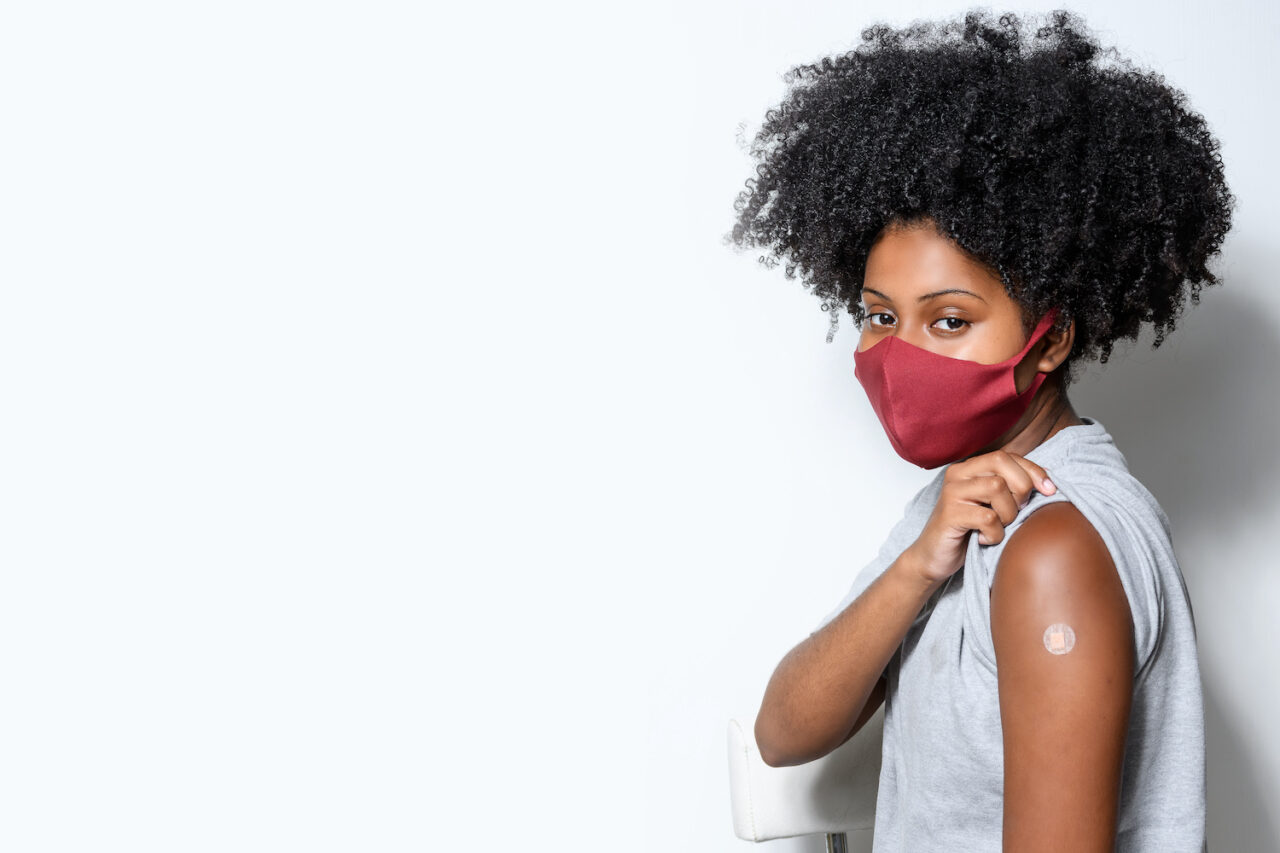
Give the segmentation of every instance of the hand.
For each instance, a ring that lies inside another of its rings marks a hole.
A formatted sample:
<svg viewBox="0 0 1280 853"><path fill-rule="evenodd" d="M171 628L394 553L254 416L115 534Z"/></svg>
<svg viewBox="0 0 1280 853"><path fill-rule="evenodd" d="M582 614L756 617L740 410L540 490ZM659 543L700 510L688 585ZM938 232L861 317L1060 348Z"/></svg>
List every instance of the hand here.
<svg viewBox="0 0 1280 853"><path fill-rule="evenodd" d="M932 513L920 535L908 549L913 552L914 563L926 581L932 584L940 583L963 567L969 532L977 530L980 544L996 544L1003 540L1005 526L1012 522L1034 491L1038 490L1047 495L1056 492L1044 468L1018 454L998 450L951 464L945 474L942 489Z"/></svg>

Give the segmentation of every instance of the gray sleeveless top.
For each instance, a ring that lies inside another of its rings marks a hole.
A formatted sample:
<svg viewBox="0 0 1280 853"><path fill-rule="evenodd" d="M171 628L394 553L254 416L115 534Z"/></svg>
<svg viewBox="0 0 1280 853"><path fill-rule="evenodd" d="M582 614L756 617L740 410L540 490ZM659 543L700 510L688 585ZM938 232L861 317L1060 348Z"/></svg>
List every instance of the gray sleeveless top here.
<svg viewBox="0 0 1280 853"><path fill-rule="evenodd" d="M1045 468L1058 488L1051 496L1035 491L998 544L984 545L971 533L964 566L924 606L888 665L882 761L874 832L874 853L955 853L1002 853L1003 751L995 654L990 629L990 589L1003 547L1030 513L1053 501L1070 500L1097 530L1111 552L1132 611L1136 655L1131 712L1122 774L1116 852L1202 853L1205 849L1205 752L1203 704L1192 606L1172 546L1169 521L1155 498L1129 471L1126 462L1103 423L1082 416L1084 423L1064 428L1025 455ZM842 602L818 624L819 629L837 616L918 537L936 504L947 466L911 499L874 560L861 570Z"/></svg>

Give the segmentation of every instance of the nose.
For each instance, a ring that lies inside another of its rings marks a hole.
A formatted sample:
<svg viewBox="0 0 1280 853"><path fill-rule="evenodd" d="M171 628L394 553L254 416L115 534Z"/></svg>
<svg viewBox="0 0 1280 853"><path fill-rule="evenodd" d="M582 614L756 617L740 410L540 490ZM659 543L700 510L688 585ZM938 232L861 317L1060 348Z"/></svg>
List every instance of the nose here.
<svg viewBox="0 0 1280 853"><path fill-rule="evenodd" d="M926 341L922 334L920 340L910 340L907 335L902 332L900 325L882 336L870 336L865 333L860 337L857 351L862 352L874 346L882 345L892 338L896 338L904 342L920 348L926 348Z"/></svg>

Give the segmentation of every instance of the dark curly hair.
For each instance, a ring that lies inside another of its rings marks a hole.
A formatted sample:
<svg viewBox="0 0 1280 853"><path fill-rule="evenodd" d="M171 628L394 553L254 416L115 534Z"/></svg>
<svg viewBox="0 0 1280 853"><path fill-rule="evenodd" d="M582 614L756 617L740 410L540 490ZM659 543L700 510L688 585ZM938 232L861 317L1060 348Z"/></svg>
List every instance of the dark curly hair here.
<svg viewBox="0 0 1280 853"><path fill-rule="evenodd" d="M1075 346L1063 373L1064 385L1073 379L1068 365L1098 357L1105 364L1118 338L1136 338L1143 321L1154 324L1157 348L1181 315L1187 292L1198 305L1201 285L1219 283L1206 266L1228 232L1234 200L1225 182L1218 143L1182 93L1096 43L1077 14L1058 9L1029 37L1017 16L976 9L951 22L915 22L901 29L878 23L862 31L862 45L846 53L792 68L782 79L790 86L781 104L769 111L748 149L758 166L733 205L738 216L725 244L768 249L758 260L771 268L783 259L787 278L801 277L831 315L830 343L842 305L860 330L866 315L859 303L868 252L886 226L925 223L998 274L1008 293L1021 307L1027 330L1052 306L1062 306L1059 325L1076 320Z"/></svg>

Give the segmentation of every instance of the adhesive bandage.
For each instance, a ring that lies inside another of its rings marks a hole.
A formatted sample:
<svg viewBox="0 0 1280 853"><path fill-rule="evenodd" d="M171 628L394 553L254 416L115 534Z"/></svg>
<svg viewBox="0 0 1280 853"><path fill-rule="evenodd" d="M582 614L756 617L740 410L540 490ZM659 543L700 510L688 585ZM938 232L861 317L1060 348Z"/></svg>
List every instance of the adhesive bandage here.
<svg viewBox="0 0 1280 853"><path fill-rule="evenodd" d="M1069 653L1075 644L1075 634L1072 628L1064 623L1054 623L1045 630L1043 637L1044 645L1049 652L1059 655Z"/></svg>

